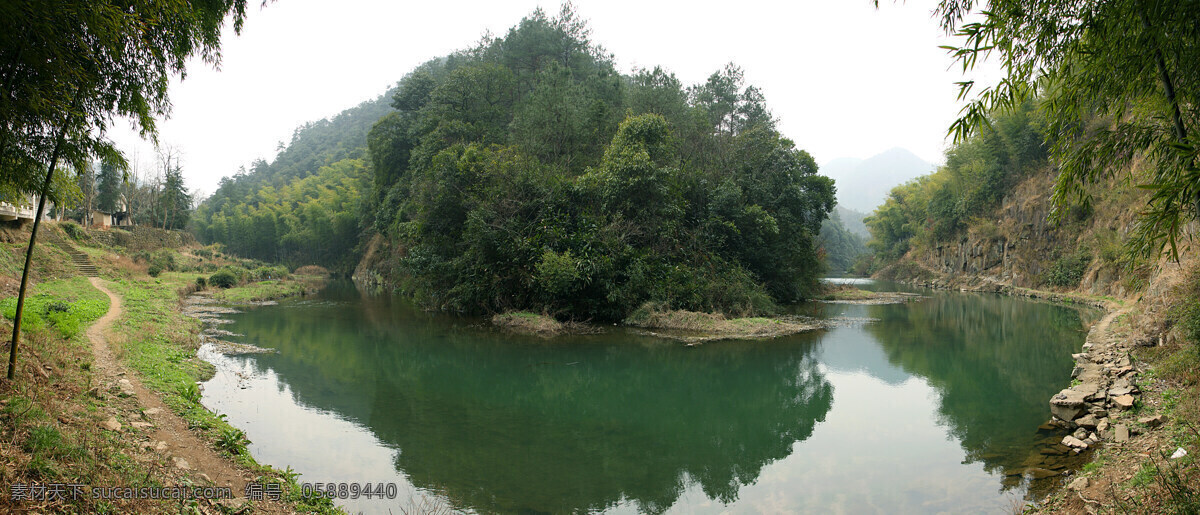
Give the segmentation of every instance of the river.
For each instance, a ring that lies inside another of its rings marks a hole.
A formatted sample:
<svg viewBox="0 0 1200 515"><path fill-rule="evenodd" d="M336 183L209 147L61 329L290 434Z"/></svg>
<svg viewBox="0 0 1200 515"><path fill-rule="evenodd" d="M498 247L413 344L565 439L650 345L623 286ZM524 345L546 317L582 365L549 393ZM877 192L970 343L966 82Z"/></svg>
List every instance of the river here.
<svg viewBox="0 0 1200 515"><path fill-rule="evenodd" d="M1072 360L1096 314L1063 306L989 294L926 291L927 299L900 305L806 304L798 312L835 321L832 328L766 341L725 341L690 347L612 326L600 334L537 338L502 333L481 320L424 312L397 298L362 293L349 284L334 284L316 296L247 309L222 328L241 335L229 339L276 350L273 354L226 356L202 350L218 371L203 387L203 404L246 432L257 461L301 473L303 482L396 484L396 498L338 499L347 512L385 513L398 507L438 507L483 513L643 512L716 513L1008 512L1058 479L1032 480L1029 467L1069 469L1073 464L1050 444L1062 436L1037 428L1049 418L1047 399L1069 382Z"/></svg>

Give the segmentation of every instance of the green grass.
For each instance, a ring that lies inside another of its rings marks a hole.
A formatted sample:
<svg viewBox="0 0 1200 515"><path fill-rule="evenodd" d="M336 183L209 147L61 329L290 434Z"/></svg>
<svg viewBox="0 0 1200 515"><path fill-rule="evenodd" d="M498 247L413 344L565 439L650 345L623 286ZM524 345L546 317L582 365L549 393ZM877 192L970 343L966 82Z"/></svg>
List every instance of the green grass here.
<svg viewBox="0 0 1200 515"><path fill-rule="evenodd" d="M85 277L49 281L36 286L39 293L26 297L24 305L22 327L29 330L36 330L48 326L55 328L63 338L70 339L82 333L90 323L104 315L109 309L109 300L106 295L92 287ZM17 300L14 296L0 300L0 314L12 321L15 317Z"/></svg>
<svg viewBox="0 0 1200 515"><path fill-rule="evenodd" d="M1097 458L1085 464L1082 468L1082 474L1094 474L1102 468L1104 464L1104 458Z"/></svg>
<svg viewBox="0 0 1200 515"><path fill-rule="evenodd" d="M323 278L315 276L294 276L294 278L278 280L276 279L260 281L227 289L217 289L214 298L223 302L236 303L258 302L277 299L304 294L320 286Z"/></svg>
<svg viewBox="0 0 1200 515"><path fill-rule="evenodd" d="M877 297L876 293L844 285L840 285L829 290L823 294L817 297L821 300L868 300Z"/></svg>

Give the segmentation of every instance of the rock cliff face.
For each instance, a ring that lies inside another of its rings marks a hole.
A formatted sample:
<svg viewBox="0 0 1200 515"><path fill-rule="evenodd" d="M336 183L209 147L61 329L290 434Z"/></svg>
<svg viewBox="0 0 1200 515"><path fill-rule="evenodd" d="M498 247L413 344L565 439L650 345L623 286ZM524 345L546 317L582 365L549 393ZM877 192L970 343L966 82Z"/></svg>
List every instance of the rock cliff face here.
<svg viewBox="0 0 1200 515"><path fill-rule="evenodd" d="M915 247L900 263L912 263L881 271L881 277L929 284L935 286L977 289L986 285L1026 288L1057 289L1046 285L1046 273L1058 260L1081 252L1092 256L1077 287L1063 287L1056 290L1125 298L1134 293L1131 288L1146 278L1147 270L1127 272L1113 259L1126 235L1133 229L1142 195L1128 184L1122 188L1095 187L1094 209L1089 212L1076 209L1066 215L1061 223L1050 222L1051 209L1050 196L1054 179L1054 170L1047 169L1026 178L1004 197L1001 205L989 217L973 219L967 232L956 240Z"/></svg>

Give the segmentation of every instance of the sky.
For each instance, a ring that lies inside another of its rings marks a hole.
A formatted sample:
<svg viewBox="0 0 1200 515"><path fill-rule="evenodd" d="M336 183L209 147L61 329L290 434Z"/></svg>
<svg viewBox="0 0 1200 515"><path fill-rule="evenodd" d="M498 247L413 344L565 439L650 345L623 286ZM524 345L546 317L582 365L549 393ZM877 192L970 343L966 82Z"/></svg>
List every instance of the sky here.
<svg viewBox="0 0 1200 515"><path fill-rule="evenodd" d="M961 108L955 83L964 79L960 69L939 45L950 43L931 14L935 0L883 1L877 10L870 0L715 1L576 0L576 11L592 28L592 39L614 54L621 72L660 65L677 75L685 85L699 83L730 61L744 68L746 83L760 87L783 133L822 164L841 157L866 158L893 147L904 147L928 162L942 163L947 129ZM179 152L187 185L203 195L212 194L220 179L260 158L270 161L299 125L331 116L382 94L416 65L474 44L486 33L501 35L538 7L557 14L560 4L527 0L404 2L360 0L278 0L262 8L253 0L241 36L228 29L222 40L222 60L219 71L197 60L189 64L186 78L171 83L171 117L159 122L159 144ZM155 149L119 120L109 134L144 174L156 166Z"/></svg>

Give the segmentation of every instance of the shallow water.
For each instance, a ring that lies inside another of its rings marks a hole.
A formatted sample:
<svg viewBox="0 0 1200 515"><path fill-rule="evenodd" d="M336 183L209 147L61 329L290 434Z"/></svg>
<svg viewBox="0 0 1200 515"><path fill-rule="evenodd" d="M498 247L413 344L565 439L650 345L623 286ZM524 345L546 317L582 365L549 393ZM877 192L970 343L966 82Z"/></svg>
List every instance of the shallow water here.
<svg viewBox="0 0 1200 515"><path fill-rule="evenodd" d="M477 512L557 513L574 511L649 512L1007 512L1026 495L1031 483L1022 473L1043 458L1037 450L1056 437L1036 430L1049 417L1047 399L1066 384L1090 314L1066 307L987 294L939 293L909 304L873 306L814 304L796 307L800 313L843 320L829 329L767 341L715 342L692 348L611 327L603 334L545 339L504 334L478 320L423 312L396 298L362 294L349 285L335 285L316 297L249 309L224 328L245 336L230 339L278 350L276 354L230 357L207 353L219 371L204 387L203 403L248 433L251 453L261 462L298 471L305 482L396 483L398 499L339 499L348 511L380 512L425 501Z"/></svg>

